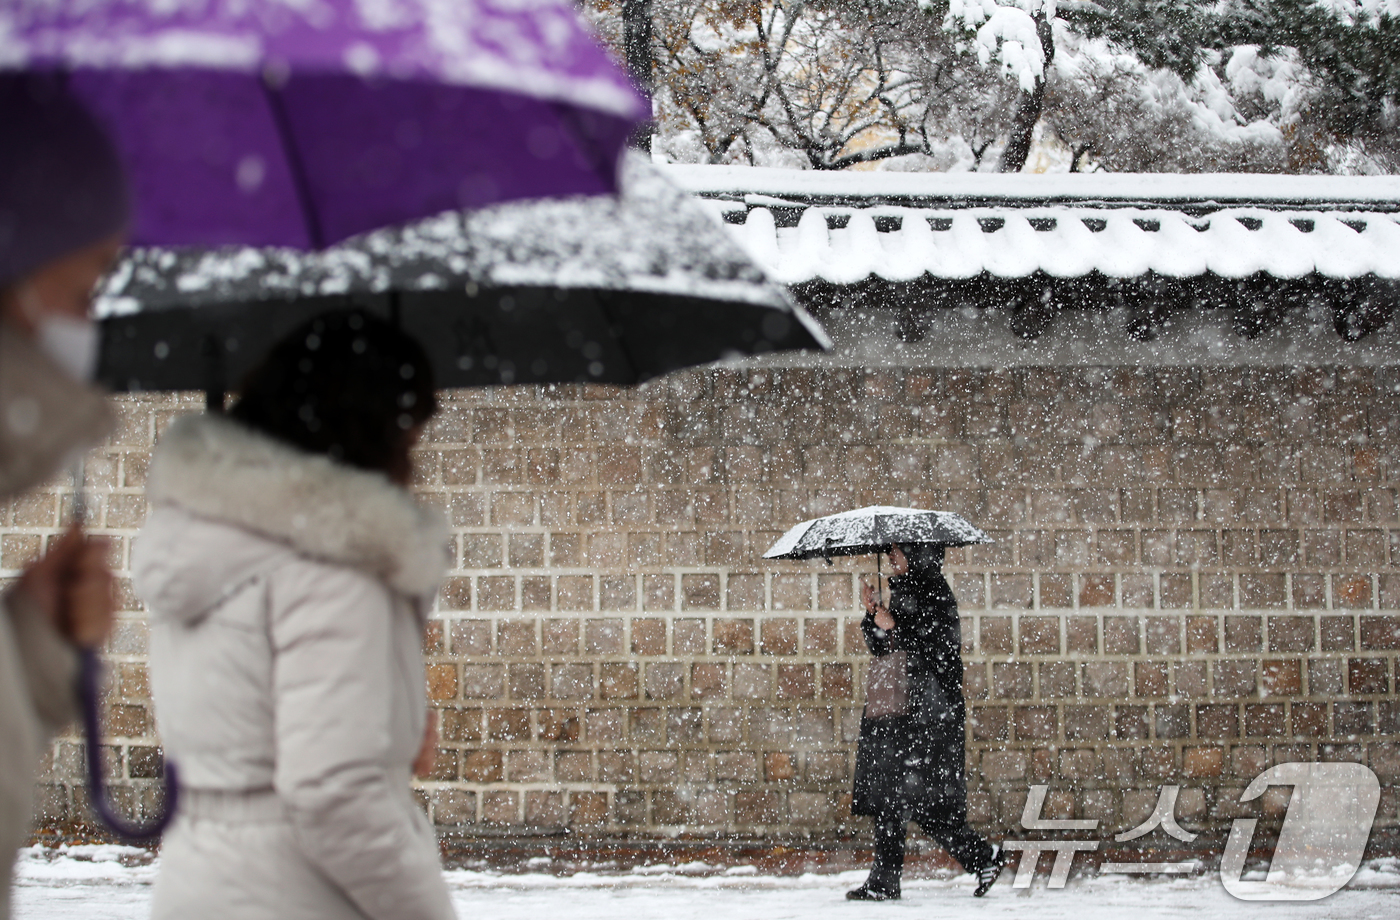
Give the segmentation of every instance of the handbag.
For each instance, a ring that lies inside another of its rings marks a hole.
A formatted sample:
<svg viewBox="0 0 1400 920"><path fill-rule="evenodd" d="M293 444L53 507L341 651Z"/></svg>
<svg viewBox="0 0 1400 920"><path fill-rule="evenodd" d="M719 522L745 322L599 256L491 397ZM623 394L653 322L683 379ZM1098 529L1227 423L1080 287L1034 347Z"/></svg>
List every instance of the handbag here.
<svg viewBox="0 0 1400 920"><path fill-rule="evenodd" d="M868 668L867 679L865 716L874 719L907 715L909 710L907 666L907 653L903 650L897 650L882 656L873 657Z"/></svg>

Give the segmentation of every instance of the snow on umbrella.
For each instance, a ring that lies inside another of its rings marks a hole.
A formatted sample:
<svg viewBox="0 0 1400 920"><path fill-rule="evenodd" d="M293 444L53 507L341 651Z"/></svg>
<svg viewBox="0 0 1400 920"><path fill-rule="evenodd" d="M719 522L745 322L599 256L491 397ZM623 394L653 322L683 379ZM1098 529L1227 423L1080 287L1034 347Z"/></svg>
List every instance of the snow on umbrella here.
<svg viewBox="0 0 1400 920"><path fill-rule="evenodd" d="M585 26L569 0L317 0L16 0L0 7L0 71L53 72L100 119L112 135L130 174L136 205L132 242L138 245L251 245L319 248L363 232L449 210L529 197L613 192L618 157L635 125L648 114L644 103Z"/></svg>
<svg viewBox="0 0 1400 920"><path fill-rule="evenodd" d="M99 376L117 390L206 389L217 403L273 343L308 318L328 309L353 305L380 312L420 340L432 359L439 387L556 382L634 383L690 365L779 349L830 347L822 328L761 271L700 206L635 155L624 165L623 195L529 202L440 216L399 230L383 231L321 253L256 250L188 251L150 250L133 253L110 277L96 305L104 325Z"/></svg>
<svg viewBox="0 0 1400 920"><path fill-rule="evenodd" d="M869 506L803 522L790 529L763 554L766 559L805 559L880 553L894 543L931 543L949 546L960 546L995 542L960 515L952 512L887 506Z"/></svg>

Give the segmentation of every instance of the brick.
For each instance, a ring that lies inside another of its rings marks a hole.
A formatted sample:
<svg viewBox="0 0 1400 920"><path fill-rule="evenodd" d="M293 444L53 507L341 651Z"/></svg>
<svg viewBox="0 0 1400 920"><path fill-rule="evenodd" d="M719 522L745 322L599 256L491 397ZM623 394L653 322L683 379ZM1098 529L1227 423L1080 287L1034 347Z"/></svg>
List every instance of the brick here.
<svg viewBox="0 0 1400 920"><path fill-rule="evenodd" d="M1285 707L1281 704L1253 704L1245 706L1245 735L1252 738L1263 737L1284 737L1286 733L1286 720Z"/></svg>
<svg viewBox="0 0 1400 920"><path fill-rule="evenodd" d="M581 738L582 725L577 711L558 709L538 710L537 719L538 730L537 737L541 740L555 742L578 742Z"/></svg>
<svg viewBox="0 0 1400 920"><path fill-rule="evenodd" d="M1231 652L1248 652L1257 651L1262 648L1262 618L1255 616L1244 616L1232 615L1225 617L1225 650Z"/></svg>
<svg viewBox="0 0 1400 920"><path fill-rule="evenodd" d="M1193 604L1193 590L1192 579L1191 575L1175 574L1163 574L1160 579L1161 603L1162 608L1190 608Z"/></svg>
<svg viewBox="0 0 1400 920"><path fill-rule="evenodd" d="M727 581L726 610L762 610L765 605L765 593L764 576L756 574L729 574Z"/></svg>
<svg viewBox="0 0 1400 920"><path fill-rule="evenodd" d="M1154 736L1158 739L1174 739L1188 737L1190 730L1190 706L1175 704L1166 705L1158 704L1153 707L1153 726Z"/></svg>
<svg viewBox="0 0 1400 920"><path fill-rule="evenodd" d="M650 611L670 611L675 609L676 603L675 576L668 574L666 575L647 575L643 577L643 609ZM691 587L697 589L696 599L702 602L708 599L705 589L716 587L705 581L698 585L692 583Z"/></svg>
<svg viewBox="0 0 1400 920"><path fill-rule="evenodd" d="M433 790L430 795L433 822L438 825L459 826L477 823L477 793L459 789L439 787Z"/></svg>
<svg viewBox="0 0 1400 920"><path fill-rule="evenodd" d="M1389 692L1389 678L1386 658L1351 658L1348 662L1348 691L1352 694L1382 694Z"/></svg>
<svg viewBox="0 0 1400 920"><path fill-rule="evenodd" d="M1145 662L1139 661L1134 663L1134 695L1139 698L1162 697L1167 696L1169 691L1168 674L1168 666L1166 662Z"/></svg>
<svg viewBox="0 0 1400 920"><path fill-rule="evenodd" d="M1257 689L1258 661L1250 659L1222 659L1213 663L1213 683L1214 695L1218 697L1244 697L1255 696Z"/></svg>
<svg viewBox="0 0 1400 920"><path fill-rule="evenodd" d="M1020 632L1020 650L1022 654L1060 654L1060 621L1058 617L1022 617L1019 622Z"/></svg>
<svg viewBox="0 0 1400 920"><path fill-rule="evenodd" d="M520 823L520 801L517 793L512 791L487 791L482 794L482 815L483 821L489 824L506 825L516 825Z"/></svg>
<svg viewBox="0 0 1400 920"><path fill-rule="evenodd" d="M635 610L637 602L636 581L633 577L603 576L600 580L599 600L601 609L607 611Z"/></svg>
<svg viewBox="0 0 1400 920"><path fill-rule="evenodd" d="M594 607L594 578L590 576L561 576L554 581L554 594L559 601L559 611L592 611Z"/></svg>
<svg viewBox="0 0 1400 920"><path fill-rule="evenodd" d="M1240 576L1240 602L1242 607L1255 608L1284 607L1286 603L1286 577L1280 573L1245 573Z"/></svg>
<svg viewBox="0 0 1400 920"><path fill-rule="evenodd" d="M576 619L547 619L542 622L541 628L543 652L547 655L576 655L579 649L580 625Z"/></svg>
<svg viewBox="0 0 1400 920"><path fill-rule="evenodd" d="M789 752L772 752L764 755L764 779L768 782L790 781L798 777L795 757Z"/></svg>
<svg viewBox="0 0 1400 920"><path fill-rule="evenodd" d="M677 697L682 693L684 685L685 666L678 662L654 662L646 664L644 682L645 694L648 699L667 700Z"/></svg>
<svg viewBox="0 0 1400 920"><path fill-rule="evenodd" d="M1030 608L1032 600L1032 588L1030 575L992 575L991 580L991 607L996 608Z"/></svg>
<svg viewBox="0 0 1400 920"><path fill-rule="evenodd" d="M1118 698L1128 696L1129 677L1127 664L1119 662L1090 662L1082 666L1083 691L1086 697Z"/></svg>
<svg viewBox="0 0 1400 920"><path fill-rule="evenodd" d="M1267 618L1268 640L1269 651L1296 652L1311 651L1314 645L1314 633L1315 621L1313 617L1297 616L1272 616Z"/></svg>
<svg viewBox="0 0 1400 920"><path fill-rule="evenodd" d="M449 630L449 639L452 652L459 656L485 656L491 652L491 621L472 619L453 620Z"/></svg>
<svg viewBox="0 0 1400 920"><path fill-rule="evenodd" d="M624 648L624 620L609 618L591 618L584 621L584 649L587 654L621 654Z"/></svg>
<svg viewBox="0 0 1400 920"><path fill-rule="evenodd" d="M1139 618L1134 616L1106 616L1103 621L1103 635L1104 653L1109 654L1138 654L1140 650L1139 633Z"/></svg>
<svg viewBox="0 0 1400 920"><path fill-rule="evenodd" d="M823 664L821 668L821 694L824 699L833 700L849 700L852 696L852 670L850 664Z"/></svg>
<svg viewBox="0 0 1400 920"><path fill-rule="evenodd" d="M1351 651L1356 649L1355 631L1352 616L1325 616L1319 618L1319 631L1321 638L1321 648L1325 651Z"/></svg>
<svg viewBox="0 0 1400 920"><path fill-rule="evenodd" d="M1033 682L1032 669L1030 663L1008 662L994 662L992 666L992 694L995 698L1008 699L1030 699L1033 695Z"/></svg>
<svg viewBox="0 0 1400 920"><path fill-rule="evenodd" d="M777 667L777 695L779 699L813 699L816 695L816 677L815 666L811 664L784 664Z"/></svg>
<svg viewBox="0 0 1400 920"><path fill-rule="evenodd" d="M714 653L718 655L745 655L752 654L754 650L754 623L753 619L721 617L714 619L713 632Z"/></svg>
<svg viewBox="0 0 1400 920"><path fill-rule="evenodd" d="M1072 576L1061 574L1041 574L1038 580L1040 604L1041 608L1069 608L1073 606L1073 599Z"/></svg>
<svg viewBox="0 0 1400 920"><path fill-rule="evenodd" d="M773 610L807 610L812 608L812 590L811 577L807 575L773 575L771 585Z"/></svg>
<svg viewBox="0 0 1400 920"><path fill-rule="evenodd" d="M1076 692L1076 675L1079 668L1071 661L1047 661L1037 664L1038 678L1038 693L1041 699L1058 699L1074 697Z"/></svg>
<svg viewBox="0 0 1400 920"><path fill-rule="evenodd" d="M621 663L607 662L600 665L599 690L602 699L628 699L637 697L637 665L632 663Z"/></svg>
<svg viewBox="0 0 1400 920"><path fill-rule="evenodd" d="M834 655L837 650L837 623L835 618L806 618L803 622L802 650L804 654L827 655Z"/></svg>
<svg viewBox="0 0 1400 920"><path fill-rule="evenodd" d="M1224 769L1224 749L1217 747L1188 747L1183 751L1182 764L1182 771L1184 775L1192 778L1220 776Z"/></svg>
<svg viewBox="0 0 1400 920"><path fill-rule="evenodd" d="M672 645L673 653L678 655L697 654L704 654L707 650L706 621L698 618L683 618L675 618L672 622Z"/></svg>
<svg viewBox="0 0 1400 920"><path fill-rule="evenodd" d="M979 625L980 649L983 654L1011 654L1014 650L1012 620L1008 617L982 616Z"/></svg>
<svg viewBox="0 0 1400 920"><path fill-rule="evenodd" d="M799 624L797 620L792 618L763 619L761 626L760 651L766 655L796 655L798 650L798 634Z"/></svg>
<svg viewBox="0 0 1400 920"><path fill-rule="evenodd" d="M659 618L634 618L630 622L631 648L633 655L654 656L666 654L666 620Z"/></svg>
<svg viewBox="0 0 1400 920"><path fill-rule="evenodd" d="M512 663L507 667L509 697L515 700L537 700L544 697L544 665L536 663Z"/></svg>
<svg viewBox="0 0 1400 920"><path fill-rule="evenodd" d="M1181 620L1177 617L1165 617L1156 616L1144 618L1143 636L1145 649L1148 654L1161 655L1175 655L1181 652Z"/></svg>
<svg viewBox="0 0 1400 920"><path fill-rule="evenodd" d="M1308 681L1310 695L1339 695L1344 693L1344 681L1343 662L1331 659L1311 659L1308 663Z"/></svg>
<svg viewBox="0 0 1400 920"><path fill-rule="evenodd" d="M849 575L817 575L817 589L818 610L847 610L853 607L855 603L855 597L852 586L852 581Z"/></svg>
<svg viewBox="0 0 1400 920"><path fill-rule="evenodd" d="M1113 575L1084 575L1079 577L1079 606L1084 607L1112 606L1115 602L1115 588Z"/></svg>
<svg viewBox="0 0 1400 920"><path fill-rule="evenodd" d="M969 710L967 717L967 727L973 739L977 741L1006 741L1010 739L1009 708L1001 706L978 706Z"/></svg>
<svg viewBox="0 0 1400 920"><path fill-rule="evenodd" d="M1014 708L1014 715L1013 719L1015 735L1018 740L1045 739L1055 739L1057 732L1056 712L1053 706L1019 706Z"/></svg>
<svg viewBox="0 0 1400 920"><path fill-rule="evenodd" d="M739 663L734 665L733 674L733 693L736 698L763 700L769 698L771 683L771 667L766 664Z"/></svg>
<svg viewBox="0 0 1400 920"><path fill-rule="evenodd" d="M685 574L681 577L683 610L707 609L718 610L721 605L721 580L718 573Z"/></svg>
<svg viewBox="0 0 1400 920"><path fill-rule="evenodd" d="M1327 734L1327 709L1326 704L1318 703L1293 703L1290 708L1291 731L1294 736L1308 738L1321 738Z"/></svg>
<svg viewBox="0 0 1400 920"><path fill-rule="evenodd" d="M1282 660L1264 660L1261 669L1261 696L1293 696L1302 694L1301 662L1297 659L1284 659Z"/></svg>
<svg viewBox="0 0 1400 920"><path fill-rule="evenodd" d="M785 811L782 795L775 792L741 792L734 795L735 819L739 825L769 825L782 821Z"/></svg>
<svg viewBox="0 0 1400 920"><path fill-rule="evenodd" d="M1360 619L1360 647L1364 650L1391 650L1400 649L1400 616L1384 616L1362 615Z"/></svg>
<svg viewBox="0 0 1400 920"><path fill-rule="evenodd" d="M1353 738L1370 734L1374 731L1372 703L1366 702L1345 702L1339 701L1333 704L1334 730L1334 737ZM1319 749L1323 759L1354 759L1354 758L1327 756L1327 745Z"/></svg>
<svg viewBox="0 0 1400 920"><path fill-rule="evenodd" d="M1065 618L1066 652L1070 654L1082 654L1093 655L1098 651L1098 623L1097 618L1088 616L1070 616Z"/></svg>
<svg viewBox="0 0 1400 920"><path fill-rule="evenodd" d="M607 824L609 811L606 793L594 792L569 792L569 825L576 827L598 827Z"/></svg>
<svg viewBox="0 0 1400 920"><path fill-rule="evenodd" d="M1202 705L1196 707L1197 736L1203 739L1222 740L1239 737L1239 723L1237 707L1230 705Z"/></svg>

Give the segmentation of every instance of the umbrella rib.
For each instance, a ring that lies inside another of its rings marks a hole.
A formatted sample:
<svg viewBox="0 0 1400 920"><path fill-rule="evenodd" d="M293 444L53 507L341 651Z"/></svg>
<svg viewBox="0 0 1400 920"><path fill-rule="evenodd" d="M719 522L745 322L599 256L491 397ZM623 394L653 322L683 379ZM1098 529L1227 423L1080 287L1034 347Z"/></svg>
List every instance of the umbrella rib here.
<svg viewBox="0 0 1400 920"><path fill-rule="evenodd" d="M266 77L260 81L287 158L289 169L312 249L325 249L325 238L319 215L316 210L309 183L309 176L292 132L290 119L280 93L272 87Z"/></svg>

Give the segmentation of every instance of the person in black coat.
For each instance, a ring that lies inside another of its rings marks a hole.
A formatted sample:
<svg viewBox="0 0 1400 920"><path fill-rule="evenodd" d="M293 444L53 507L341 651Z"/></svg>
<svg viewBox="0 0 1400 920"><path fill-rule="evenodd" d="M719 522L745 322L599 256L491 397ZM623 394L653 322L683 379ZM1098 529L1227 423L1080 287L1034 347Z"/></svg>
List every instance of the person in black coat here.
<svg viewBox="0 0 1400 920"><path fill-rule="evenodd" d="M936 544L903 544L890 547L890 602L888 608L880 604L874 588L864 585L863 598L867 613L861 625L869 650L877 658L902 649L907 657L908 714L862 718L854 782L853 813L875 818L875 859L867 882L846 894L850 900L898 900L907 826L911 818L977 879L976 896L983 896L995 881L1005 860L999 846L990 845L967 824L964 766L965 707L963 698L960 623L955 598L942 572L944 547Z"/></svg>

